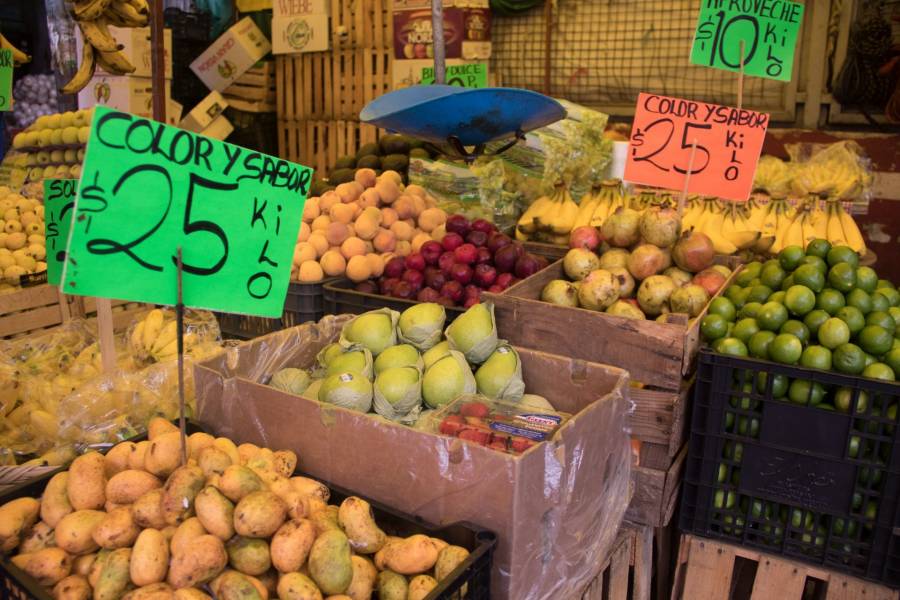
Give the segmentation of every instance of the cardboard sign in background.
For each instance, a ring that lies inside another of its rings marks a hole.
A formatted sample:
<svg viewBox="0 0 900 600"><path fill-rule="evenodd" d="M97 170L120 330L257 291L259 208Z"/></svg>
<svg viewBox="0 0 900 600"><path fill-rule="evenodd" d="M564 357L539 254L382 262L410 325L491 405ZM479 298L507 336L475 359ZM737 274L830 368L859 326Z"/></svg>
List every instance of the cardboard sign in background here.
<svg viewBox="0 0 900 600"><path fill-rule="evenodd" d="M12 49L0 49L0 111L11 111L13 102L12 89L14 63Z"/></svg>
<svg viewBox="0 0 900 600"><path fill-rule="evenodd" d="M742 40L744 44L744 72L748 75L786 81L791 81L792 77L795 48L804 10L803 4L784 0L771 0L765 1L702 0L690 60L692 64L739 72Z"/></svg>
<svg viewBox="0 0 900 600"><path fill-rule="evenodd" d="M65 259L65 251L74 215L74 206L78 185L78 180L72 179L52 179L44 181L45 231L46 247L47 281L52 285L59 285Z"/></svg>
<svg viewBox="0 0 900 600"><path fill-rule="evenodd" d="M65 293L172 305L177 300L176 249L182 247L184 302L186 306L276 318L282 314L290 275L293 252L312 173L312 169L146 119L98 106L95 110L79 187L62 284Z"/></svg>
<svg viewBox="0 0 900 600"><path fill-rule="evenodd" d="M744 202L750 194L770 115L753 111L646 93L641 93L638 98L625 168L624 179L630 182L677 190L681 190L684 186L693 144L696 140L696 150L691 170L688 193L715 196Z"/></svg>
<svg viewBox="0 0 900 600"><path fill-rule="evenodd" d="M447 85L454 85L466 88L483 88L487 87L488 81L488 68L486 63L470 63L459 65L447 65L445 81ZM435 80L434 66L422 68L421 85L427 85L433 84Z"/></svg>

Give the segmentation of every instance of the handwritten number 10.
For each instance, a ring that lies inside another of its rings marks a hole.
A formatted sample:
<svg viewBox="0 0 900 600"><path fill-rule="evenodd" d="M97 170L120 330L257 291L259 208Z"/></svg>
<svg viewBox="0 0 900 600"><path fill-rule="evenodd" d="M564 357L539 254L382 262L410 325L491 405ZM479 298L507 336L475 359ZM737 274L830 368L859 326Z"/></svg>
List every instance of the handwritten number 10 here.
<svg viewBox="0 0 900 600"><path fill-rule="evenodd" d="M724 51L724 41L731 27L736 24L742 21L747 21L752 25L753 31L749 38L749 46L744 57L744 64L750 63L757 49L759 32L759 25L757 21L753 16L747 15L743 15L735 16L726 23L724 23L725 11L720 11L715 15L719 18L715 33L713 37L712 49L709 60L709 65L714 66L717 53L720 61L726 66L735 69L740 68L740 56L737 57L737 62L732 63L727 60Z"/></svg>

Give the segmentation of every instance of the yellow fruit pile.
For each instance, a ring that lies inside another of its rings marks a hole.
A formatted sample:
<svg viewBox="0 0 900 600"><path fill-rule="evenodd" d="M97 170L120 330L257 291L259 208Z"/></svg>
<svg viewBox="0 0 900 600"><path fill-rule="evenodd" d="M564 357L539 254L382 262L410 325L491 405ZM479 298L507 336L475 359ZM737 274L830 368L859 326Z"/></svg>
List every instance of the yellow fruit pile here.
<svg viewBox="0 0 900 600"><path fill-rule="evenodd" d="M80 177L85 145L90 133L90 124L93 114L93 108L41 116L26 129L15 136L12 141L12 149L26 155L22 164L27 170L27 180L31 182L54 178L65 179L76 179Z"/></svg>
<svg viewBox="0 0 900 600"><path fill-rule="evenodd" d="M45 250L44 206L38 201L14 192L5 186L0 186L0 290L8 290L19 285L19 280L22 275L46 271Z"/></svg>
<svg viewBox="0 0 900 600"><path fill-rule="evenodd" d="M153 418L148 425L149 440L116 444L105 456L91 451L75 459L68 470L56 474L48 481L41 497L21 497L0 506L0 548L16 565L59 598L173 598L177 600L208 599L204 586L218 598L373 598L423 599L469 557L469 550L423 534L394 538L379 527L369 502L353 495L331 505L331 491L321 482L294 474L298 457L290 450L274 451L197 432L187 437L187 464L182 464L181 433L168 421Z"/></svg>
<svg viewBox="0 0 900 600"><path fill-rule="evenodd" d="M345 276L356 282L380 276L388 260L394 256L406 256L419 250L426 241L443 239L447 214L423 188L413 184L403 187L399 173L388 170L377 177L373 169L358 169L354 181L340 184L332 191L307 199L293 259L292 280L308 283L321 281L324 277Z"/></svg>

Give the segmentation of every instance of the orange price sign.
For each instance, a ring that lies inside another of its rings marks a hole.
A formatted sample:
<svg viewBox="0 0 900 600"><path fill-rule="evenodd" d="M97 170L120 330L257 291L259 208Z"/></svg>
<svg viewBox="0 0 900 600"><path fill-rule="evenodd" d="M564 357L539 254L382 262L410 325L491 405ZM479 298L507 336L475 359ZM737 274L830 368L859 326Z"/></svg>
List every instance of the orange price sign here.
<svg viewBox="0 0 900 600"><path fill-rule="evenodd" d="M750 194L769 119L768 114L748 110L653 94L641 93L638 98L623 179L633 183L680 190L689 174L687 194L711 195L744 202Z"/></svg>

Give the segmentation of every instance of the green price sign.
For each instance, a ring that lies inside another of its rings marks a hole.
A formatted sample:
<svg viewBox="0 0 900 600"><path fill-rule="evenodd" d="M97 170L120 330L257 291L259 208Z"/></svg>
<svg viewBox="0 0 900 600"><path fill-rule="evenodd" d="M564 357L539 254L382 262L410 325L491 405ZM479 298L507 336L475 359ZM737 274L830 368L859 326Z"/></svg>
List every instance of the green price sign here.
<svg viewBox="0 0 900 600"><path fill-rule="evenodd" d="M741 41L744 47L744 72L748 75L790 82L792 76L795 48L804 10L803 4L784 0L701 0L701 6L690 59L693 64L733 71L740 71Z"/></svg>
<svg viewBox="0 0 900 600"><path fill-rule="evenodd" d="M184 305L192 307L276 318L283 313L295 243L312 175L310 168L102 106L96 106L75 206L75 215L64 265L62 290L66 293L172 305L177 301L177 248L182 248Z"/></svg>
<svg viewBox="0 0 900 600"><path fill-rule="evenodd" d="M13 53L10 48L0 49L0 111L11 111L13 102L12 92L13 72L14 66Z"/></svg>
<svg viewBox="0 0 900 600"><path fill-rule="evenodd" d="M52 179L44 181L45 230L46 246L47 282L53 285L59 285L66 255L65 251L74 214L74 207L78 184L78 180L70 179Z"/></svg>
<svg viewBox="0 0 900 600"><path fill-rule="evenodd" d="M467 88L485 88L488 84L488 68L486 63L470 63L472 64L452 65L446 65L446 76L445 80L447 85L454 85ZM424 85L430 85L434 83L435 79L433 67L425 67L422 71L421 83Z"/></svg>

